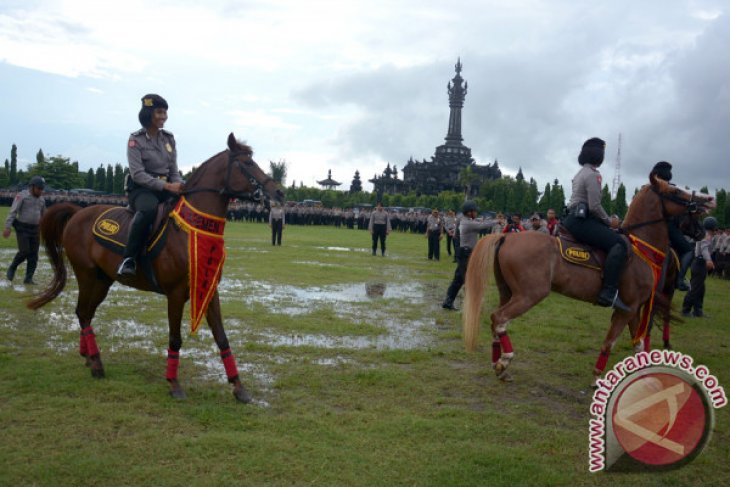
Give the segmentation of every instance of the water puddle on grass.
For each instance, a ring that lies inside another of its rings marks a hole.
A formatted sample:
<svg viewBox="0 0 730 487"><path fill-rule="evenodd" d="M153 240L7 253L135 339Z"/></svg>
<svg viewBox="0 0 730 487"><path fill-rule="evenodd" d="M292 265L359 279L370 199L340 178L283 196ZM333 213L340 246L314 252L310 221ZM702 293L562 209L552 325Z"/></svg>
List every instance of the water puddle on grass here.
<svg viewBox="0 0 730 487"><path fill-rule="evenodd" d="M303 307L307 310L311 309L312 305L320 305L330 303L360 303L368 301L374 298L393 299L406 299L410 301L424 301L424 290L421 284L417 283L398 284L377 282L325 286L303 287L284 285L273 285L267 283L224 278L220 281L218 290L222 300L230 299L241 300L249 304L256 303L262 303L268 305L285 303L293 308ZM277 305L276 311L282 312Z"/></svg>
<svg viewBox="0 0 730 487"><path fill-rule="evenodd" d="M247 352L245 361L238 364L243 378L253 383L258 396L273 397L276 378L269 365L291 360L291 351L276 353L276 347L288 348L307 347L321 349L323 356L311 358L313 364L329 367L358 362L339 355L338 350L410 350L428 347L434 339L434 323L430 306L436 292L429 283L398 283L377 281L324 286L302 287L272 284L251 279L244 273L238 273L238 279L223 278L218 288L222 303L227 334L234 353L243 351L246 343L257 343L273 347L275 351L264 354ZM160 357L160 375L163 376L168 337L166 300L163 296L142 292L116 283L110 288L107 298L98 311L93 323L102 354L107 354L109 366L113 366L113 353L122 354L128 350L138 350ZM371 323L383 328L379 335L357 336L340 336L324 333L282 333L266 329L253 329L248 323L226 313L225 302L235 302L250 306L261 305L271 312L292 319L320 308L330 309L339 317L354 323ZM33 326L43 329L46 347L58 353L78 353L78 320L74 313L78 296L76 285L69 285L56 300L34 314ZM196 337L189 337L187 327L183 331L182 360L189 360L202 368L199 379L226 383L223 365L209 329L203 324ZM0 279L0 291L21 299L44 286L30 287ZM399 301L424 306L424 311L411 318L399 318L392 311ZM13 329L28 325L19 322L16 314L0 320L0 326ZM44 284L52 274L49 266L41 264L37 275ZM332 251L362 251L341 247L324 247ZM267 401L255 400L260 407L269 407ZM322 265L317 262L301 261L300 265ZM189 326L187 308L182 327Z"/></svg>

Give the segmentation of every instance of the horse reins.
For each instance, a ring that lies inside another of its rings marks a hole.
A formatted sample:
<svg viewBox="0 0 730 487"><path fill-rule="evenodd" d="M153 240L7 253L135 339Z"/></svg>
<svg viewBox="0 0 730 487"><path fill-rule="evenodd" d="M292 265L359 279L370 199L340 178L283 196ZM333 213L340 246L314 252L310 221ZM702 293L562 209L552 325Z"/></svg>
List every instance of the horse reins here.
<svg viewBox="0 0 730 487"><path fill-rule="evenodd" d="M260 202L264 197L263 189L265 185L274 180L267 175L263 182L258 181L244 165L251 162L251 151L241 150L239 151L229 151L229 155L224 188L196 188L182 191L180 195L186 195L199 192L214 192L224 196L255 201ZM255 188L253 192L234 191L230 186L231 175L234 164L238 167L243 175L247 178L250 184ZM237 158L242 155L248 156L246 162L242 162Z"/></svg>
<svg viewBox="0 0 730 487"><path fill-rule="evenodd" d="M695 193L693 190L689 201L680 198L673 194L667 195L660 192L652 186L652 189L660 198L662 206L662 211L663 217L658 219L652 220L631 225L620 229L621 233L628 234L635 229L668 221L669 217L666 211L664 200L668 200L685 207L688 214L694 213L698 211L698 203L694 199Z"/></svg>

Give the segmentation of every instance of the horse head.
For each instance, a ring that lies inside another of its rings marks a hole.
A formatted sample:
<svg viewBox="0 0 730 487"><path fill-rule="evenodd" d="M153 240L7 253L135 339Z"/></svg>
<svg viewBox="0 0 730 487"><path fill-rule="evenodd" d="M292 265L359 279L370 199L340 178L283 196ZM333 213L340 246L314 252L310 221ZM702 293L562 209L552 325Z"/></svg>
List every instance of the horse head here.
<svg viewBox="0 0 730 487"><path fill-rule="evenodd" d="M238 141L231 132L227 142L229 153L229 158L225 185L223 193L232 197L239 197L244 196L258 202L264 203L268 207L271 199L280 203L284 203L284 193L277 182L265 173L252 158L253 154L251 147Z"/></svg>
<svg viewBox="0 0 730 487"><path fill-rule="evenodd" d="M686 191L659 178L653 175L650 178L652 189L661 197L662 205L662 209L665 216L676 216L678 221L678 226L683 233L695 240L703 239L705 232L700 220L700 216L716 207L716 203L713 197L706 194Z"/></svg>

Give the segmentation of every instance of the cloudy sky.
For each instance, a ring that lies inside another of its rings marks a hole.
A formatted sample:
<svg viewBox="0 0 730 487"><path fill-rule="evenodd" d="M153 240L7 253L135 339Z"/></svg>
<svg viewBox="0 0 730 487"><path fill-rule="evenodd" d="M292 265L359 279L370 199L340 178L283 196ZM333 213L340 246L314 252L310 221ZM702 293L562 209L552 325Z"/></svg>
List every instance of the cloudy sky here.
<svg viewBox="0 0 730 487"><path fill-rule="evenodd" d="M384 170L386 163L402 168L409 157L429 160L446 135L449 112L446 87L459 56L469 88L463 112L463 135L478 164L498 161L504 172L514 175L519 167L541 187L556 177L567 187L578 167L576 157L583 140L597 135L608 142L604 179L612 186L619 138L622 133L620 176L630 193L644 182L652 165L661 159L673 162L676 182L693 187L730 188L730 17L722 0L599 0L585 3L572 0L453 0L448 2L428 0L217 0L205 1L3 0L0 4L0 161L10 157L11 144L17 144L21 168L33 161L38 150L76 160L83 169L126 161L127 135L138 128L137 113L144 93L160 93L170 104L168 127L177 137L180 167L188 169L223 149L231 131L254 147L256 160L267 170L270 160L288 162L288 181L313 186L329 171L347 189L356 169L367 179Z"/></svg>

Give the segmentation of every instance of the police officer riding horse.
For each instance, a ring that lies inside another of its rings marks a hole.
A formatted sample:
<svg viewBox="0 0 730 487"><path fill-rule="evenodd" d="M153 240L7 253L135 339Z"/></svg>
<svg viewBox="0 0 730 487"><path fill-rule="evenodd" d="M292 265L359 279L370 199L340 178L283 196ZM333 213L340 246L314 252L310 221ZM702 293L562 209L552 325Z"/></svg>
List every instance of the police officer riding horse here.
<svg viewBox="0 0 730 487"><path fill-rule="evenodd" d="M132 277L137 273L136 260L145 243L147 232L155 217L157 205L173 194L180 194L183 189L182 178L178 170L175 140L172 133L163 129L168 117L167 113L168 105L164 98L155 94L147 94L142 99L142 106L138 118L143 128L130 134L127 151L130 175L127 186L129 205L135 213L131 225L127 244L122 261L117 271L118 277Z"/></svg>
<svg viewBox="0 0 730 487"><path fill-rule="evenodd" d="M572 181L572 194L568 209L569 213L563 224L578 240L592 246L602 249L607 252L603 273L602 287L597 298L597 305L614 308L626 312L631 310L619 299L618 284L627 258L628 248L626 240L619 234L610 228L610 218L601 204L602 177L598 169L604 160L605 142L598 138L591 138L584 143L577 160L582 167Z"/></svg>

